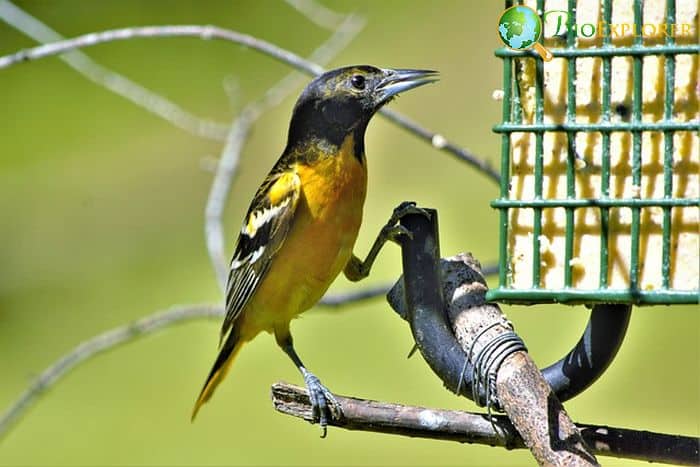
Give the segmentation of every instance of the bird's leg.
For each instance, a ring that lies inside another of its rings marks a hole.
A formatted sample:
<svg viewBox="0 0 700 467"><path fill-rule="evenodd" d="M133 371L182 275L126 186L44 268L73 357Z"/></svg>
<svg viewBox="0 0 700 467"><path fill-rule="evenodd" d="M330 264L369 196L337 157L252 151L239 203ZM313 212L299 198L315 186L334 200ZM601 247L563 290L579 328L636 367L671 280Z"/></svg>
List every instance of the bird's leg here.
<svg viewBox="0 0 700 467"><path fill-rule="evenodd" d="M429 212L417 207L415 202L405 201L395 208L391 216L386 224L381 230L364 261L360 260L354 253L344 269L344 273L347 279L354 282L361 280L368 276L372 266L377 256L381 249L387 241L392 241L398 243L401 236L405 235L411 238L413 234L404 227L398 224L401 218L408 214L421 214L430 217Z"/></svg>
<svg viewBox="0 0 700 467"><path fill-rule="evenodd" d="M332 394L326 387L322 385L318 377L317 377L306 369L296 352L293 346L293 340L287 328L286 332L276 333L276 339L278 344L291 359L302 374L309 396L312 407L312 415L315 421L318 421L322 429L321 437L325 438L327 432L328 416L336 419L342 417L343 413L340 405Z"/></svg>

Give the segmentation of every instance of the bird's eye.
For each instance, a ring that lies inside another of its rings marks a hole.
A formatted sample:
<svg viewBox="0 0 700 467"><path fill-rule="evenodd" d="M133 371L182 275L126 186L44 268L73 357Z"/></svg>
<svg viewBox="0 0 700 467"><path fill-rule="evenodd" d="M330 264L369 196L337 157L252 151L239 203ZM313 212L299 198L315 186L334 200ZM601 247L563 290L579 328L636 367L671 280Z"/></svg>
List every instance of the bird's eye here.
<svg viewBox="0 0 700 467"><path fill-rule="evenodd" d="M365 80L364 76L360 75L355 75L351 77L351 82L353 86L353 87L359 90L363 90L365 87Z"/></svg>

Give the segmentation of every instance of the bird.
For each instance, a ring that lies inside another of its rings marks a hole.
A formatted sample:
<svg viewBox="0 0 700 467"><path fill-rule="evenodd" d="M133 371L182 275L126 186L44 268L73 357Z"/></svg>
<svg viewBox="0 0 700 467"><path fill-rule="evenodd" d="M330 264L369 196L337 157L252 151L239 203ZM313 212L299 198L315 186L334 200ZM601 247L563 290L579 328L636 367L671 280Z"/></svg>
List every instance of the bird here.
<svg viewBox="0 0 700 467"><path fill-rule="evenodd" d="M386 242L408 234L397 222L404 214L423 210L406 201L395 209L387 223L381 230L364 261L352 252L361 224L367 185L367 169L364 137L369 122L376 112L400 93L437 80L438 72L430 70L377 68L366 64L339 68L323 73L311 81L302 92L293 109L285 149L257 191L244 218L234 250L225 292L225 317L220 331L219 352L193 408L192 421L226 375L242 346L263 331L274 334L276 341L302 374L310 399L314 420L319 422L324 437L329 418L343 413L334 396L302 362L294 348L290 328L291 320L315 305L342 271L350 281L358 281L367 276L379 251Z"/></svg>

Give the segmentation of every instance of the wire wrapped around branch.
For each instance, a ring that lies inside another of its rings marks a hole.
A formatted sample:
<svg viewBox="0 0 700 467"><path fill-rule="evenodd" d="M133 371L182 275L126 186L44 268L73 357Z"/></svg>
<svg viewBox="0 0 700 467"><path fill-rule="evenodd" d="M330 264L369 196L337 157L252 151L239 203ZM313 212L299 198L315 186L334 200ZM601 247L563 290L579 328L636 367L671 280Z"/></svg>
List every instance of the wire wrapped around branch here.
<svg viewBox="0 0 700 467"><path fill-rule="evenodd" d="M444 260L440 259L437 210L426 209L430 217L412 214L402 217L401 224L412 234L401 238L403 275L389 294L389 300L393 308L407 320L419 350L432 369L442 380L449 389L477 401L483 400L488 407L492 405L501 406L523 437L532 454L541 465L591 466L598 465L594 455L541 374L524 349L524 345L511 346L512 338L501 339L505 336L512 336L513 329L496 304L487 303L485 299L487 287L478 262L468 254L460 255ZM503 349L509 350L502 358L491 359L492 351L499 355Z"/></svg>

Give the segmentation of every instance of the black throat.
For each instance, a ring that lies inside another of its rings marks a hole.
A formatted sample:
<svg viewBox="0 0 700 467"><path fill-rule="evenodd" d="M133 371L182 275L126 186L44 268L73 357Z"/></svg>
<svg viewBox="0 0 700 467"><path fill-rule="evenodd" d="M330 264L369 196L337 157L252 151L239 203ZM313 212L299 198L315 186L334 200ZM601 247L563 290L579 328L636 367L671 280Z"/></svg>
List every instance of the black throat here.
<svg viewBox="0 0 700 467"><path fill-rule="evenodd" d="M309 99L298 103L294 110L290 124L287 146L285 152L290 152L295 148L303 146L314 141L324 141L331 145L339 148L348 136L352 134L354 141L354 155L362 164L365 149L364 144L365 131L370 117L359 102L343 99L331 99L327 100Z"/></svg>

